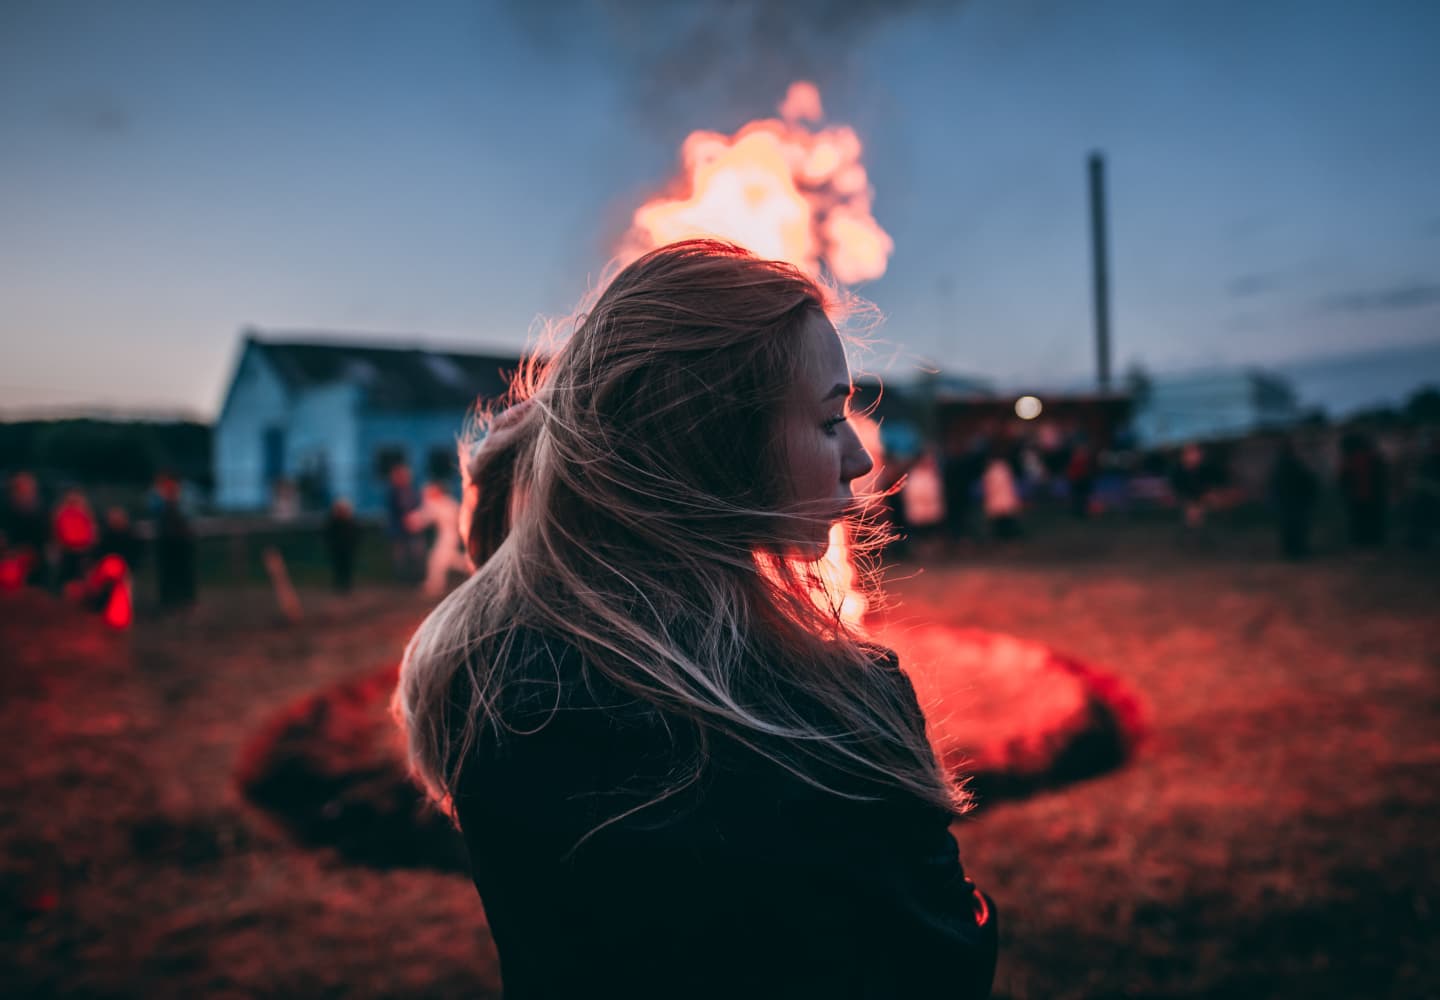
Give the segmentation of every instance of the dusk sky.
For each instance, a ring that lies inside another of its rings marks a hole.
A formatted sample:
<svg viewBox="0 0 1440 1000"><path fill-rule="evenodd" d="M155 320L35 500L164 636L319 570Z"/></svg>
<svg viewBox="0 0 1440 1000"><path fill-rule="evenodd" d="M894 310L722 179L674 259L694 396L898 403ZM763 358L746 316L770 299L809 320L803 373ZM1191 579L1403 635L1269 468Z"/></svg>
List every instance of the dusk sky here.
<svg viewBox="0 0 1440 1000"><path fill-rule="evenodd" d="M1372 346L1440 341L1440 2L1378 2L792 2L779 14L761 0L695 6L613 0L563 4L484 3L0 1L0 412L86 405L215 414L243 327L395 338L518 352L537 316L567 313L609 258L634 209L672 176L680 143L690 129L730 130L773 111L793 78L819 83L829 122L853 125L865 144L876 218L896 242L887 275L860 288L887 317L869 366L902 378L920 361L1004 380L1068 381L1093 370L1085 157L1100 148L1108 161L1115 368L1139 361L1153 370L1287 360Z"/></svg>

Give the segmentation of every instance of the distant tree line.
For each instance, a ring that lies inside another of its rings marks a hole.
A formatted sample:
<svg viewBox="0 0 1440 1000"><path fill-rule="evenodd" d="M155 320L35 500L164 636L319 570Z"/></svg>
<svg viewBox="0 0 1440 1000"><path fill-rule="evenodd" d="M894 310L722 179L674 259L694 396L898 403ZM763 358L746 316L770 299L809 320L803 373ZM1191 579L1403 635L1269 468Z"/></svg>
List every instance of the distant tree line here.
<svg viewBox="0 0 1440 1000"><path fill-rule="evenodd" d="M58 478L81 484L146 485L159 473L165 470L208 490L211 486L212 427L194 421L117 421L77 418L0 423L0 470L28 469L46 478Z"/></svg>

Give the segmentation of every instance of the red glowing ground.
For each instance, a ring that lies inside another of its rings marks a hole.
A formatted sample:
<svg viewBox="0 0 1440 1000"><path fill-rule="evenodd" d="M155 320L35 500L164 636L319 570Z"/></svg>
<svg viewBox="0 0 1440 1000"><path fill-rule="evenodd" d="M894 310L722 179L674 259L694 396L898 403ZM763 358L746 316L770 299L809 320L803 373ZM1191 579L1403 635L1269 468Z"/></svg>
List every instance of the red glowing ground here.
<svg viewBox="0 0 1440 1000"><path fill-rule="evenodd" d="M919 675L925 641L897 619L1031 638L1120 680L1146 707L1146 742L1120 767L1014 798L980 787L984 806L954 828L969 872L996 897L1005 933L996 991L1000 997L1440 996L1435 893L1440 870L1440 670L1439 576L1432 556L1348 554L1333 544L1306 567L1277 562L1268 525L1229 524L1203 552L1177 549L1171 523L1056 521L1036 543L927 566L888 587L897 609L883 632ZM495 954L473 886L453 872L374 864L376 840L316 849L245 797L232 779L246 748L309 695L365 684L373 664L391 662L429 603L398 588L367 585L342 599L303 585L304 622L284 624L268 589L208 586L194 615L158 619L142 600L134 628L114 632L95 613L40 595L0 593L0 725L6 734L0 768L0 934L4 935L6 996L499 996ZM348 815L370 831L402 829L384 821L384 765L358 754L314 769L318 775L373 772L316 798L319 820ZM1034 705L1070 711L1078 702L1049 687ZM371 720L363 697L350 704L357 739ZM975 740L977 764L1005 738Z"/></svg>
<svg viewBox="0 0 1440 1000"><path fill-rule="evenodd" d="M952 771L970 779L980 801L1029 793L1043 787L1097 774L1123 763L1139 732L1134 700L1108 675L1058 655L1041 644L982 630L927 626L879 639L894 640L927 714L931 735ZM246 743L236 775L240 789L304 843L335 848L353 861L381 866L420 866L463 870L463 854L443 819L426 806L406 777L399 738L387 709L398 668L390 665L306 696L279 712Z"/></svg>
<svg viewBox="0 0 1440 1000"><path fill-rule="evenodd" d="M929 624L877 630L877 638L896 650L925 710L931 739L951 772L970 778L981 799L1013 795L1101 773L1122 763L1134 750L1142 734L1139 700L1111 673L1059 653L1039 642L981 629Z"/></svg>

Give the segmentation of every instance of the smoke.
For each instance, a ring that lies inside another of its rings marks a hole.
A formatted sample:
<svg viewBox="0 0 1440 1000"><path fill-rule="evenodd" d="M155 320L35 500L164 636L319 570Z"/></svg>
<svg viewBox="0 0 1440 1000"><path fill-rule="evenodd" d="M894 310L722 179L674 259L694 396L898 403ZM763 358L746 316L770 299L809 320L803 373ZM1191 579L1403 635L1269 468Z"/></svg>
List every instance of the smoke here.
<svg viewBox="0 0 1440 1000"><path fill-rule="evenodd" d="M888 24L919 14L944 12L959 6L960 0L734 0L700 4L674 3L669 0L579 0L572 4L539 4L523 0L505 0L512 19L538 44L566 56L586 52L612 61L634 111L646 122L663 125L684 122L687 110L700 103L749 116L758 107L771 107L790 82L799 79L815 80L822 90L845 80L857 45Z"/></svg>

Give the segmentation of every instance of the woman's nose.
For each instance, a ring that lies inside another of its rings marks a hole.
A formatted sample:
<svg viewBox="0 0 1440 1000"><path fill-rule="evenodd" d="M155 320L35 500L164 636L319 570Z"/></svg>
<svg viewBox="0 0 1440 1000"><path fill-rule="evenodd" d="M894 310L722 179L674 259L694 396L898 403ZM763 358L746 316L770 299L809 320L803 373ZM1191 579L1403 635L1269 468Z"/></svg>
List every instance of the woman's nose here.
<svg viewBox="0 0 1440 1000"><path fill-rule="evenodd" d="M874 469L874 461L856 436L852 449L846 456L846 460L842 465L842 478L846 482L861 478L869 474Z"/></svg>

